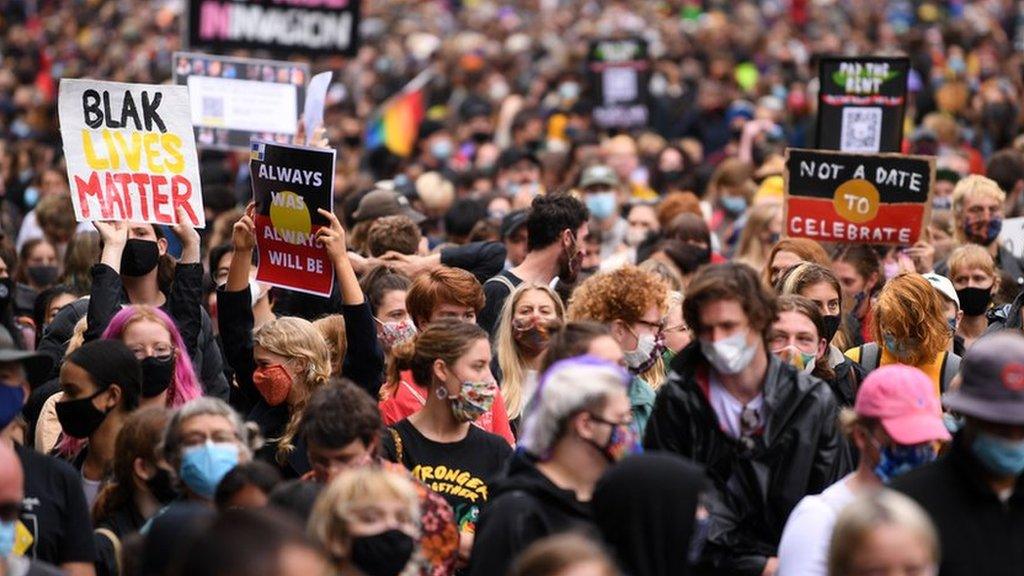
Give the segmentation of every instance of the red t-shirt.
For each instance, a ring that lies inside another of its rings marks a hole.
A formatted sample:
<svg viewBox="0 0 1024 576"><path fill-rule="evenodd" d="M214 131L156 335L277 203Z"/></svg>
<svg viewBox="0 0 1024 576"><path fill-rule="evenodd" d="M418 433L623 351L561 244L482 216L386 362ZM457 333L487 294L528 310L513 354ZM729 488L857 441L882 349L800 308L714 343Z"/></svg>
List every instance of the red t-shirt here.
<svg viewBox="0 0 1024 576"><path fill-rule="evenodd" d="M406 418L419 411L425 404L428 390L415 382L410 371L403 371L400 375L401 379L396 388L388 398L379 402L379 408L384 425L390 426ZM496 397L490 410L473 423L483 430L500 436L514 447L515 439L512 433L503 399L500 392Z"/></svg>

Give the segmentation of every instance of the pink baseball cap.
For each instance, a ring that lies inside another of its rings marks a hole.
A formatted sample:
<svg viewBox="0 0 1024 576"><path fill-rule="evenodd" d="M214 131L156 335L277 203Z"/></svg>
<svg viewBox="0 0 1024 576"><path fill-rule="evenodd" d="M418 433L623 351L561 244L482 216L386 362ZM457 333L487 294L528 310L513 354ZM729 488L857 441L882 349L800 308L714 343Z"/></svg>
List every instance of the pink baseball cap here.
<svg viewBox="0 0 1024 576"><path fill-rule="evenodd" d="M913 445L936 440L949 441L951 437L943 422L940 401L935 392L935 385L930 378L917 368L899 364L881 366L866 377L857 393L854 410L860 416L879 419L886 432L900 445Z"/></svg>

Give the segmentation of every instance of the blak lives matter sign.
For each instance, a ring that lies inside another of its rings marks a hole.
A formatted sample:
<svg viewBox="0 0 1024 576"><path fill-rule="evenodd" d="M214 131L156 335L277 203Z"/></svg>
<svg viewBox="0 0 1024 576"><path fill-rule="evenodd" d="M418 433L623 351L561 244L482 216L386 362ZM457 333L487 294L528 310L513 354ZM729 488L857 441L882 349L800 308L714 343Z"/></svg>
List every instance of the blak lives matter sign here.
<svg viewBox="0 0 1024 576"><path fill-rule="evenodd" d="M217 52L240 49L263 50L278 54L303 54L313 56L336 55L354 55L358 48L358 34L360 15L360 0L188 0L188 40L191 47L206 47Z"/></svg>
<svg viewBox="0 0 1024 576"><path fill-rule="evenodd" d="M316 235L320 228L329 225L328 221L318 213L318 209L332 211L335 151L331 149L310 148L254 140L251 146L250 161L251 178L255 205L255 228L259 265L256 279L276 286L322 296L330 296L334 279L334 271L327 251L317 242Z"/></svg>
<svg viewBox="0 0 1024 576"><path fill-rule="evenodd" d="M826 57L821 60L819 66L819 107L817 129L817 148L859 153L900 152L910 63L908 58L861 57L841 58Z"/></svg>
<svg viewBox="0 0 1024 576"><path fill-rule="evenodd" d="M928 221L935 170L935 159L931 157L890 154L853 154L789 148L787 152L785 176L785 219L787 236L810 238L821 242L908 245L918 241Z"/></svg>
<svg viewBox="0 0 1024 576"><path fill-rule="evenodd" d="M590 92L596 96L597 104L593 110L594 121L603 128L627 128L647 125L649 116L648 105L648 86L650 78L650 62L648 56L647 42L640 38L594 40L591 44L588 62Z"/></svg>
<svg viewBox="0 0 1024 576"><path fill-rule="evenodd" d="M65 79L59 84L58 115L74 209L77 221L111 220L175 224L180 206L195 227L205 227L205 220L196 149L190 119L188 91L186 87Z"/></svg>

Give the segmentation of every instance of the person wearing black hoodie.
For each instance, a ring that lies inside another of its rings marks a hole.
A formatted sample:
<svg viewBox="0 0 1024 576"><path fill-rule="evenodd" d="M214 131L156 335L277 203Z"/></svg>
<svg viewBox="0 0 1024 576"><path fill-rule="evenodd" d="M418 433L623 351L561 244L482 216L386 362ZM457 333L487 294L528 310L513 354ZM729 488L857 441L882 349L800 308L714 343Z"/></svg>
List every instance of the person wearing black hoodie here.
<svg viewBox="0 0 1024 576"><path fill-rule="evenodd" d="M619 565L628 576L687 576L699 556L709 511L699 503L702 493L711 487L702 468L676 455L665 453L651 453L630 457L604 474L596 486L592 504L594 519L605 543L614 554Z"/></svg>
<svg viewBox="0 0 1024 576"><path fill-rule="evenodd" d="M469 566L469 576L505 575L513 560L533 542L550 535L575 530L596 534L591 518L589 502L598 478L615 462L639 449L638 435L633 425L629 399L627 393L630 377L621 367L600 359L585 356L561 361L553 365L542 380L536 393L537 406L526 418L520 443L522 449L512 457L505 479L495 484L488 505L481 514Z"/></svg>

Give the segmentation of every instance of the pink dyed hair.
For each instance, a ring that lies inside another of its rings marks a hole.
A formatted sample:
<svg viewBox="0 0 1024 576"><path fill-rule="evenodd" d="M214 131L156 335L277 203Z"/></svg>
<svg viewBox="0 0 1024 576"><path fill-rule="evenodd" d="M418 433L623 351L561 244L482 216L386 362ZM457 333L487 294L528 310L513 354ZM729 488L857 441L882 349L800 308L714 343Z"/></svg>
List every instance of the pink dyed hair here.
<svg viewBox="0 0 1024 576"><path fill-rule="evenodd" d="M108 339L120 339L124 332L131 324L141 321L153 321L163 326L170 334L172 343L176 349L175 371L174 378L167 391L166 404L168 408L175 408L203 395L201 384L197 378L186 347L178 329L171 318L159 308L145 305L130 305L125 307L112 318L101 338ZM86 443L86 439L78 439L62 434L56 451L63 456L72 456L78 453Z"/></svg>

